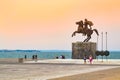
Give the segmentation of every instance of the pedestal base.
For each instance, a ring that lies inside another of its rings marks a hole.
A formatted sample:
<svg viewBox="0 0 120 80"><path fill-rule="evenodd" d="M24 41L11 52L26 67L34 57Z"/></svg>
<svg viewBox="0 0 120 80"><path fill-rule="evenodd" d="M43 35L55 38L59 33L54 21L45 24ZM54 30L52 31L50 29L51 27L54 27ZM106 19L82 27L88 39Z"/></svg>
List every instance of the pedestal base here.
<svg viewBox="0 0 120 80"><path fill-rule="evenodd" d="M83 59L86 54L86 56L87 57L88 59L91 54L93 58L96 58L95 52L96 50L96 43L92 42L74 42L76 43L72 43L72 59Z"/></svg>

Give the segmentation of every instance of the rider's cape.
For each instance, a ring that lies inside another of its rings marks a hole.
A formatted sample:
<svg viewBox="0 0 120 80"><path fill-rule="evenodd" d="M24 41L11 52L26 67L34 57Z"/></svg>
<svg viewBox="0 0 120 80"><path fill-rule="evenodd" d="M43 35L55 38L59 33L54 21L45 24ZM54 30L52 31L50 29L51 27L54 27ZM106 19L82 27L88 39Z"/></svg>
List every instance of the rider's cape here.
<svg viewBox="0 0 120 80"><path fill-rule="evenodd" d="M95 25L93 24L92 21L87 21L87 23L91 26Z"/></svg>

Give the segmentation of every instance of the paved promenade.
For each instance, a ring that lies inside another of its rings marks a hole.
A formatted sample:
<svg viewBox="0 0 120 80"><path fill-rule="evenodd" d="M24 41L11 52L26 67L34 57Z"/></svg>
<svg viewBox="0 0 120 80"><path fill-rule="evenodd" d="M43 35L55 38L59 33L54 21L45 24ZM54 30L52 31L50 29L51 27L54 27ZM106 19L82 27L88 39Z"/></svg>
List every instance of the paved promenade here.
<svg viewBox="0 0 120 80"><path fill-rule="evenodd" d="M81 60L63 59L65 60L57 59L59 60L54 59L50 59L48 60L42 60L34 61L28 60L30 61L24 61L24 63L0 63L0 80L44 80L60 77L73 75L78 74L86 73L96 71L109 69L114 68L120 67L120 64L119 63L115 64L111 64L114 62L110 61L112 62L107 61L109 62L104 62L98 61L99 64L95 63L94 62L91 66L88 61L87 64L83 64L83 61Z"/></svg>
<svg viewBox="0 0 120 80"><path fill-rule="evenodd" d="M84 60L82 59L44 59L42 60L36 60L38 61L34 60L24 61L24 63L60 63L63 64L61 63L68 64L84 64ZM114 64L119 65L120 65L120 59L107 59L109 60L103 59L104 60L100 59L94 59L92 63L95 64L108 64L108 65L113 64L116 65ZM87 58L86 64L90 64L88 59Z"/></svg>

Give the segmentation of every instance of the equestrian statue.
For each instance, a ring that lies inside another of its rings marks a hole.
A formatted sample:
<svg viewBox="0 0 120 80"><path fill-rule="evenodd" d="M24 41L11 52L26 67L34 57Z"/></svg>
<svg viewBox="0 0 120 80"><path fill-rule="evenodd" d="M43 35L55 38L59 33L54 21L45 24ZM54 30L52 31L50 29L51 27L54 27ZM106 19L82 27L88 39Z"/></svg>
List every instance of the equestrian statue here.
<svg viewBox="0 0 120 80"><path fill-rule="evenodd" d="M88 42L91 38L92 33L93 35L93 31L95 31L98 37L99 35L99 34L97 30L98 29L92 29L91 25L92 27L93 25L92 21L87 21L89 20L85 19L84 22L82 20L78 22L75 23L78 25L78 29L77 30L73 32L72 37L76 35L76 33L80 33L84 35L82 36L87 36L87 38L82 42ZM89 28L88 29L88 27L89 27Z"/></svg>

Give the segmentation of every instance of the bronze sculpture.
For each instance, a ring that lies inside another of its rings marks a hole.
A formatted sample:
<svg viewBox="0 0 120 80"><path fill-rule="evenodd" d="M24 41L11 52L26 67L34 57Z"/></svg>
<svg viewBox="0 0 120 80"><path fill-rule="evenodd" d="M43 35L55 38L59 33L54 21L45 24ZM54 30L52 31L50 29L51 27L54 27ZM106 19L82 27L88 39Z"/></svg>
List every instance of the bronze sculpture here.
<svg viewBox="0 0 120 80"><path fill-rule="evenodd" d="M90 27L94 25L93 24L92 22L87 20L86 18L84 24L82 20L78 22L75 23L79 26L78 27L77 31L74 31L72 35L72 37L76 35L76 33L82 33L84 35L82 36L87 36L87 38L82 42L88 42L91 38L91 36L93 33L94 30L98 36L99 34L97 30L98 29L93 29ZM89 25L90 28L88 28Z"/></svg>

